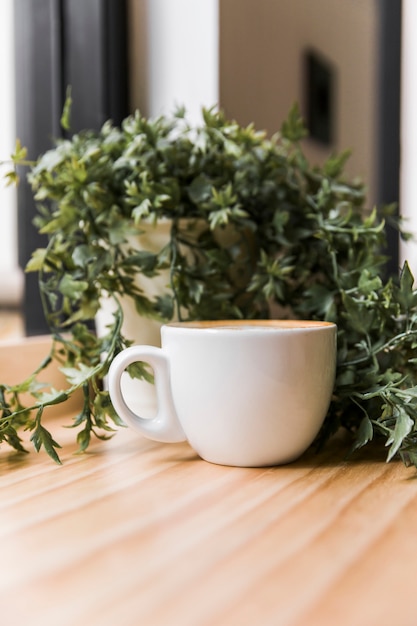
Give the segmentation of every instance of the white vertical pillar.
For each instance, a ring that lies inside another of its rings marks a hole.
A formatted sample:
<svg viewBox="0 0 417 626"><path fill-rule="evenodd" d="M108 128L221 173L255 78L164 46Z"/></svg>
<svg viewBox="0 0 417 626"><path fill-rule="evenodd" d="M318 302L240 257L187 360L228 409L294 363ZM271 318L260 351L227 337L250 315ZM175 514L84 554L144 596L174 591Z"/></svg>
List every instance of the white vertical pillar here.
<svg viewBox="0 0 417 626"><path fill-rule="evenodd" d="M17 259L17 220L16 215L17 207L15 186L6 187L4 175L10 168L10 164L0 165L0 304L17 304L20 299L22 287L22 278ZM1 88L0 107L0 162L8 162L14 149L16 136L15 121L14 76L14 39L13 0L0 0L0 84Z"/></svg>
<svg viewBox="0 0 417 626"><path fill-rule="evenodd" d="M148 0L149 52L148 77L148 115L152 117L162 114L171 114L175 107L185 105L187 112L187 119L194 123L200 121L201 106L209 107L218 104L218 0Z"/></svg>
<svg viewBox="0 0 417 626"><path fill-rule="evenodd" d="M402 19L402 49L401 102L401 162L400 185L400 202L401 212L406 221L404 225L405 229L413 233L417 237L417 84L416 80L417 64L417 0L403 0ZM406 258L417 281L417 241L408 243L401 242L400 253L401 266Z"/></svg>

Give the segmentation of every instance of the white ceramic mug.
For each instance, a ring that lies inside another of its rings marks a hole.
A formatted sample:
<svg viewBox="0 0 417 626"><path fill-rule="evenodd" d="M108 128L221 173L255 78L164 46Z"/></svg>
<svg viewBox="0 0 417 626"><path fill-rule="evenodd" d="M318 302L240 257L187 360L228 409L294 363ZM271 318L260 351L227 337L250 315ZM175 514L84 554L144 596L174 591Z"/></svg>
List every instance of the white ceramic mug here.
<svg viewBox="0 0 417 626"><path fill-rule="evenodd" d="M336 361L336 325L325 322L301 321L257 321L174 322L161 328L161 348L150 346L132 346L121 352L112 362L109 373L109 390L114 409L124 421L149 438L164 442L188 441L197 453L206 461L233 466L267 466L291 462L302 454L314 440L326 416L334 385ZM156 416L144 419L129 408L124 398L121 384L122 374L129 365L138 361L147 362L154 370L157 401Z"/></svg>

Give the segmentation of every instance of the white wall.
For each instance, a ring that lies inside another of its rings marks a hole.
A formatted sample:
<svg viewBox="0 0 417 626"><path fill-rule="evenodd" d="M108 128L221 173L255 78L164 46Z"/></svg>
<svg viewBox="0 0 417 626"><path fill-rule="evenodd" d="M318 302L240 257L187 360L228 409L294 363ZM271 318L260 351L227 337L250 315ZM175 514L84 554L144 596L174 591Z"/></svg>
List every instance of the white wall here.
<svg viewBox="0 0 417 626"><path fill-rule="evenodd" d="M318 163L333 150L352 149L353 154L347 165L348 175L361 177L369 187L370 205L375 195L376 103L377 60L377 0L220 0L220 103L228 115L243 124L253 121L257 127L272 133L278 131L291 106L297 101L303 108L304 96L303 69L303 52L311 47L334 65L336 74L336 139L333 145L324 149L312 141L306 148L307 155Z"/></svg>
<svg viewBox="0 0 417 626"><path fill-rule="evenodd" d="M417 0L403 0L402 49L401 128L401 170L400 203L402 214L406 221L404 227L417 237L417 84L416 80L417 58ZM417 282L417 242L406 243L402 242L400 248L401 266L407 258Z"/></svg>
<svg viewBox="0 0 417 626"><path fill-rule="evenodd" d="M22 290L22 275L18 269L17 254L17 242L16 191L15 187L6 187L3 176L10 168L10 164L0 166L0 304L17 305L20 301ZM0 83L1 87L0 110L0 162L9 161L15 145L14 80L14 51L13 0L0 0L0 60Z"/></svg>

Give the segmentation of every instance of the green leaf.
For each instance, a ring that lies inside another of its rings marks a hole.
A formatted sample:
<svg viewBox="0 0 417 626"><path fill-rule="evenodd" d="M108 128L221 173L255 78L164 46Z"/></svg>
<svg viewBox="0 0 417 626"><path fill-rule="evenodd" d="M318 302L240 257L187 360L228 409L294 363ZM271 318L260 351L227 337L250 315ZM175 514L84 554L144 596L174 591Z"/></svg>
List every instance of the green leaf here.
<svg viewBox="0 0 417 626"><path fill-rule="evenodd" d="M230 216L231 216L232 212L231 208L227 207L216 211L212 211L209 215L209 219L210 227L213 230L221 226L228 224Z"/></svg>
<svg viewBox="0 0 417 626"><path fill-rule="evenodd" d="M194 203L199 204L205 202L209 200L212 194L212 184L209 178L205 174L201 174L196 177L188 187L187 190L190 200Z"/></svg>
<svg viewBox="0 0 417 626"><path fill-rule="evenodd" d="M352 450L356 450L364 446L373 439L374 431L372 423L368 415L363 417L355 437L355 443Z"/></svg>
<svg viewBox="0 0 417 626"><path fill-rule="evenodd" d="M152 370L146 362L140 362L138 361L128 366L127 371L132 379L136 379L143 380L151 384L155 383L154 382L154 378Z"/></svg>
<svg viewBox="0 0 417 626"><path fill-rule="evenodd" d="M367 269L364 269L361 273L359 280L358 286L359 290L362 294L367 295L377 292L382 286L382 279L378 276L373 276L371 272Z"/></svg>
<svg viewBox="0 0 417 626"><path fill-rule="evenodd" d="M71 87L68 87L67 90L66 98L60 122L61 126L64 130L70 130L70 117L72 104Z"/></svg>
<svg viewBox="0 0 417 626"><path fill-rule="evenodd" d="M409 310L411 307L416 306L417 302L417 292L413 290L414 281L414 277L410 269L408 262L405 262L401 272L400 285L399 299L401 303L405 310Z"/></svg>
<svg viewBox="0 0 417 626"><path fill-rule="evenodd" d="M59 284L59 290L63 295L68 297L74 300L78 300L88 288L89 286L88 282L84 280L79 280L75 279L69 274L65 274L61 280Z"/></svg>
<svg viewBox="0 0 417 626"><path fill-rule="evenodd" d="M76 246L71 256L74 263L77 266L84 268L89 264L91 264L94 260L93 250L91 246L84 244L82 245Z"/></svg>
<svg viewBox="0 0 417 626"><path fill-rule="evenodd" d="M351 155L351 150L347 150L339 154L332 154L323 165L323 170L324 174L332 178L336 178L342 174L347 161Z"/></svg>
<svg viewBox="0 0 417 626"><path fill-rule="evenodd" d="M158 255L148 251L144 250L139 250L129 256L124 262L124 267L135 266L136 270L142 272L146 276L153 276L155 275L158 262Z"/></svg>
<svg viewBox="0 0 417 626"><path fill-rule="evenodd" d="M167 294L163 296L158 296L156 300L155 307L156 311L158 312L162 319L167 320L171 320L174 314L174 300L171 294Z"/></svg>
<svg viewBox="0 0 417 626"><path fill-rule="evenodd" d="M78 452L82 453L86 451L90 443L91 439L91 430L89 427L85 427L85 428L77 433L77 441L79 448Z"/></svg>
<svg viewBox="0 0 417 626"><path fill-rule="evenodd" d="M365 307L363 303L354 299L345 293L343 293L343 302L345 306L349 325L356 331L362 334L368 333L372 324L374 317L374 311Z"/></svg>
<svg viewBox="0 0 417 626"><path fill-rule="evenodd" d="M77 364L77 367L61 367L60 369L72 386L81 386L90 380L90 379L97 371L97 366L89 366L81 362Z"/></svg>
<svg viewBox="0 0 417 626"><path fill-rule="evenodd" d="M27 155L27 149L26 147L22 147L21 143L19 139L16 139L14 152L11 156L13 163L18 164L26 159Z"/></svg>
<svg viewBox="0 0 417 626"><path fill-rule="evenodd" d="M17 430L10 423L6 428L2 429L0 433L0 437L4 440L12 447L19 452L28 453L28 451L24 448L22 440L19 436Z"/></svg>
<svg viewBox="0 0 417 626"><path fill-rule="evenodd" d="M290 110L287 119L282 123L281 130L282 136L292 142L298 142L308 134L306 129L302 118L300 114L299 107L297 103L295 103Z"/></svg>
<svg viewBox="0 0 417 626"><path fill-rule="evenodd" d="M94 415L100 420L100 427L108 430L112 430L111 426L108 425L103 416L107 416L112 420L113 424L119 427L124 427L125 425L118 415L114 409L110 399L109 393L106 391L101 391L96 394L94 399L93 406Z"/></svg>
<svg viewBox="0 0 417 626"><path fill-rule="evenodd" d="M40 249L36 249L32 254L31 258L28 262L25 269L26 272L39 272L42 268L45 262L45 259L48 251L44 248Z"/></svg>
<svg viewBox="0 0 417 626"><path fill-rule="evenodd" d="M18 184L20 179L16 171L14 170L10 170L4 174L4 178L6 186L6 187Z"/></svg>
<svg viewBox="0 0 417 626"><path fill-rule="evenodd" d="M52 388L46 392L33 392L33 395L36 397L38 405L47 406L51 406L59 404L66 401L68 398L67 392Z"/></svg>
<svg viewBox="0 0 417 626"><path fill-rule="evenodd" d="M36 421L33 427L34 432L30 438L37 452L43 447L47 453L57 464L61 464L61 461L57 452L57 448L62 448L53 438L51 434L40 422L41 417L42 413L42 409L40 409L37 416Z"/></svg>
<svg viewBox="0 0 417 626"><path fill-rule="evenodd" d="M150 214L152 206L152 202L149 198L145 198L141 203L132 210L132 216L136 225L143 219L147 218Z"/></svg>
<svg viewBox="0 0 417 626"><path fill-rule="evenodd" d="M405 408L400 406L397 410L396 421L394 431L387 441L386 446L390 445L391 446L388 453L387 461L389 461L393 458L400 448L404 440L411 432L414 426L414 422L409 415Z"/></svg>

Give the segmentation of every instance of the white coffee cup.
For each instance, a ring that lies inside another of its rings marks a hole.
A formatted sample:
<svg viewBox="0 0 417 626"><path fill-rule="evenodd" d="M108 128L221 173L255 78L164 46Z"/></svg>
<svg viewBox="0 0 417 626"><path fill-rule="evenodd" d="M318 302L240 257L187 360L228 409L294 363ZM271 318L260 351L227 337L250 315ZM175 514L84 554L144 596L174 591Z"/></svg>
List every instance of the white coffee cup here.
<svg viewBox="0 0 417 626"><path fill-rule="evenodd" d="M300 456L315 439L327 413L334 385L336 362L336 325L327 322L305 321L251 321L175 322L161 328L161 348L150 346L132 346L121 352L112 362L109 373L109 392L115 410L123 420L148 438L164 442L177 442L186 440L203 459L215 463L234 466L268 466L291 462ZM121 381L123 373L130 364L139 361L147 362L154 369L157 403L156 416L149 418L142 418L128 406L123 395Z"/></svg>

